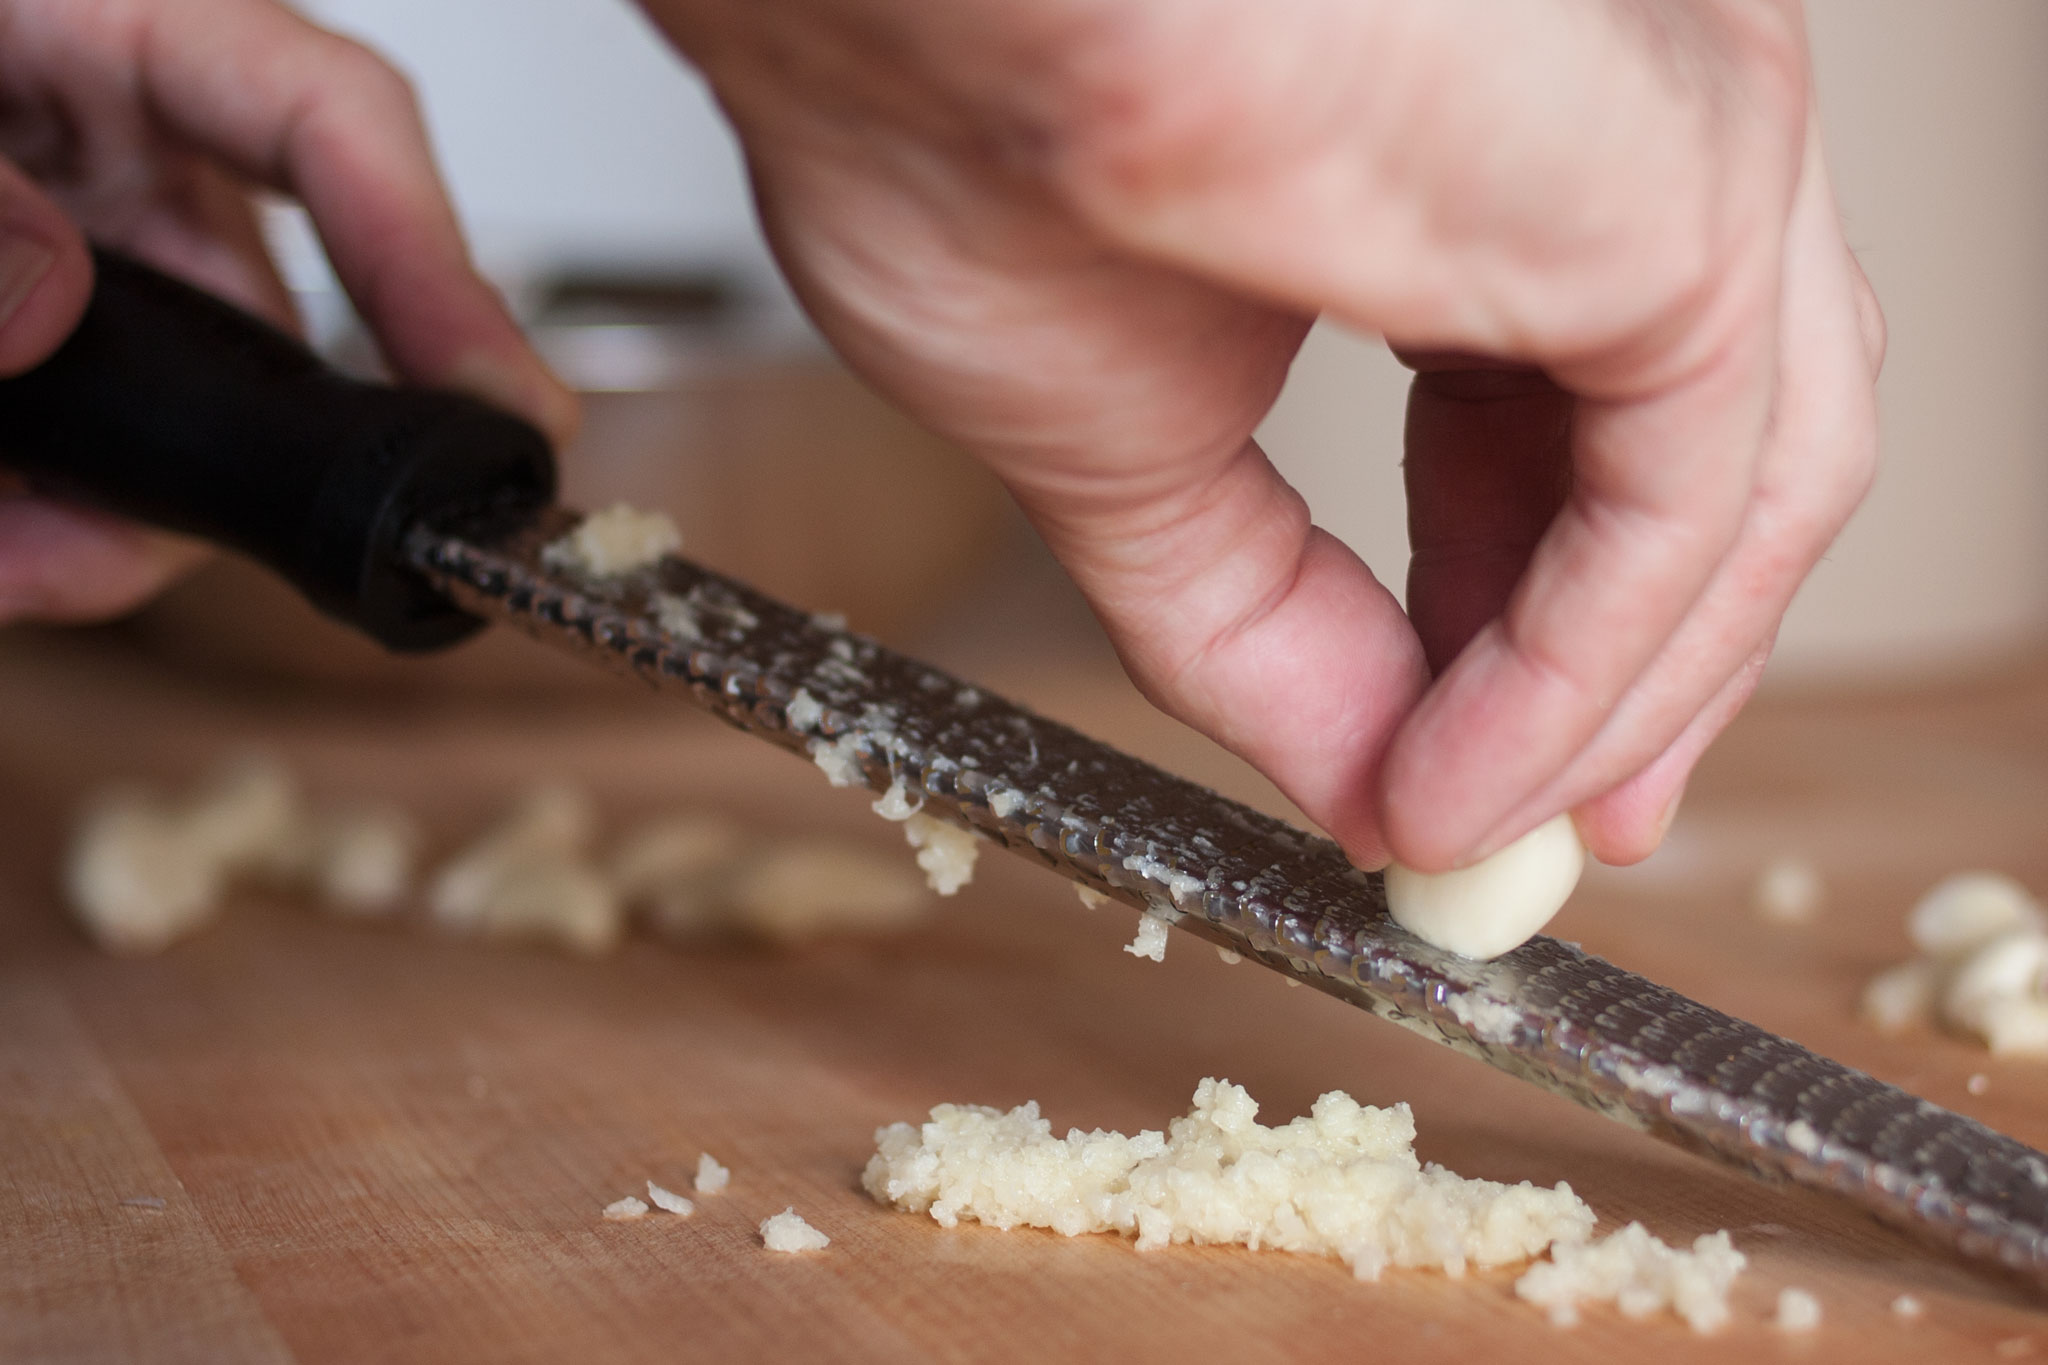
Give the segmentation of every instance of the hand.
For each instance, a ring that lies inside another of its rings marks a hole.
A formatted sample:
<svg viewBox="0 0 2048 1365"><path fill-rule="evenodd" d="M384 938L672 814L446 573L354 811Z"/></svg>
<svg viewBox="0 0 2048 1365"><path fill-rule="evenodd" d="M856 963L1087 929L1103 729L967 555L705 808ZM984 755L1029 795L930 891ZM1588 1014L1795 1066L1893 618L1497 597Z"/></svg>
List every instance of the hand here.
<svg viewBox="0 0 2048 1365"><path fill-rule="evenodd" d="M464 389L529 417L561 440L574 428L575 399L548 374L468 257L405 81L366 49L318 29L270 0L0 0L0 329L0 375L18 374L45 359L73 329L92 292L87 237L138 255L288 327L293 324L290 300L265 253L248 197L256 186L292 195L307 206L342 282L397 374L421 384ZM97 513L0 488L0 618L85 619L115 614L148 597L201 553L196 546Z"/></svg>
<svg viewBox="0 0 2048 1365"><path fill-rule="evenodd" d="M1470 861L1566 808L1598 857L1629 862L1656 846L1698 754L1748 696L1789 598L1871 479L1882 320L1839 231L1812 115L1802 21L1795 0L1489 6L1455 0L977 0L937 7L908 0L643 0L710 80L744 141L766 230L803 301L849 361L918 416L989 461L1086 593L1135 680L1155 702L1249 758L1366 867L1398 857L1425 871ZM1355 556L1323 532L1250 438L1318 312L1386 336L1415 367L1406 461L1413 549L1408 616Z"/></svg>

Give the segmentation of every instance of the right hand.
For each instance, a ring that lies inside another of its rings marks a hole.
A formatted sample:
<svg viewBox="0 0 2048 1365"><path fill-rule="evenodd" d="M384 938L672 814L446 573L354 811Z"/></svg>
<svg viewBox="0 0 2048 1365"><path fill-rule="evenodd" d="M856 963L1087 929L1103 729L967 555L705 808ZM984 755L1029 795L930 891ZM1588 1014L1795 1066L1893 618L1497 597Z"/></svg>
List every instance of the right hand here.
<svg viewBox="0 0 2048 1365"><path fill-rule="evenodd" d="M1813 120L1802 18L1796 0L1479 4L1445 0L1020 0L642 0L706 74L740 133L771 242L808 309L852 364L916 415L992 465L1088 596L1136 681L1156 703L1249 758L1366 867L1398 857L1425 871L1469 862L1567 808L1598 857L1629 862L1656 846L1698 753L1748 696L1786 604L1870 482L1882 320L1840 233ZM1251 439L1313 317L1321 313L1388 338L1418 370L1408 418L1412 622L1356 556L1323 532Z"/></svg>

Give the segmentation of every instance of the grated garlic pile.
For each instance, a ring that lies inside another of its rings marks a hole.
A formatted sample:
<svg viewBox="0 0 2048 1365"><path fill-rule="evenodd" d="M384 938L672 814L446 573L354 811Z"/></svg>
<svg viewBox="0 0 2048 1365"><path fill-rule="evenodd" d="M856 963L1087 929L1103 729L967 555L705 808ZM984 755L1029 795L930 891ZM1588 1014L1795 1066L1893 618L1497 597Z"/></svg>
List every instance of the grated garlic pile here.
<svg viewBox="0 0 2048 1365"><path fill-rule="evenodd" d="M382 804L343 808L316 822L310 833L310 866L307 873L324 906L338 914L362 917L382 917L395 911L409 894L413 880L420 838L416 824L404 811Z"/></svg>
<svg viewBox="0 0 2048 1365"><path fill-rule="evenodd" d="M684 811L671 813L643 822L625 835L608 859L605 868L623 902L639 911L646 923L663 937L680 938L695 934L724 918L720 897L728 870L744 852L750 840L740 824L718 815Z"/></svg>
<svg viewBox="0 0 2048 1365"><path fill-rule="evenodd" d="M528 794L505 821L444 868L433 885L432 908L442 926L487 937L540 938L587 953L613 948L635 912L656 935L679 942L733 931L791 944L830 932L881 932L905 928L924 914L930 899L913 874L861 844L817 839L755 838L724 817L688 811L661 816L631 830L602 865L590 857L596 823L586 798L570 790L543 788Z"/></svg>
<svg viewBox="0 0 2048 1365"><path fill-rule="evenodd" d="M735 932L790 944L831 932L885 932L906 928L929 910L932 896L915 870L863 844L825 839L760 837L719 816L694 811L665 814L628 830L606 859L595 856L600 830L595 808L583 791L556 785L528 789L503 816L436 868L424 894L429 921L446 933L488 940L536 941L591 955L615 948L635 914L657 935L677 941ZM329 911L352 918L387 917L410 900L420 831L405 812L384 805L309 808L289 771L265 758L228 764L189 797L172 801L138 788L114 787L89 806L68 852L63 881L76 917L103 949L123 953L153 953L209 924L236 885L247 882L312 892Z"/></svg>
<svg viewBox="0 0 2048 1365"><path fill-rule="evenodd" d="M409 890L417 835L403 814L376 806L327 811L308 808L289 772L271 759L249 755L226 763L187 798L173 800L136 787L115 787L90 804L67 854L64 877L67 896L80 923L101 947L114 953L155 953L210 923L235 884L250 882L310 889L332 910L361 917L394 911Z"/></svg>
<svg viewBox="0 0 2048 1365"><path fill-rule="evenodd" d="M152 954L205 926L218 913L225 885L225 869L189 836L178 813L138 790L108 793L89 809L75 835L65 866L66 893L81 924L105 951L124 954Z"/></svg>
<svg viewBox="0 0 2048 1365"><path fill-rule="evenodd" d="M1585 1303L1611 1301L1630 1317L1670 1309L1703 1333L1727 1321L1729 1286L1746 1262L1725 1231L1700 1238L1689 1251L1669 1248L1636 1223L1593 1243L1594 1212L1563 1183L1551 1189L1467 1179L1415 1157L1413 1118L1406 1104L1374 1109L1335 1091L1320 1097L1308 1115L1274 1128L1257 1123L1257 1105L1240 1086L1206 1078L1195 1091L1193 1110L1162 1133L1070 1132L1058 1138L1033 1102L1007 1112L979 1106L939 1105L921 1127L898 1123L877 1131L877 1151L863 1172L863 1185L874 1199L954 1227L964 1219L1003 1229L1038 1226L1070 1236L1105 1231L1134 1237L1140 1251L1178 1243L1230 1243L1336 1257L1367 1281L1389 1267L1430 1267L1452 1274L1551 1255L1522 1274L1515 1291L1567 1327Z"/></svg>
<svg viewBox="0 0 2048 1365"><path fill-rule="evenodd" d="M664 512L640 510L622 502L584 518L572 531L543 548L540 559L548 567L594 578L618 577L648 566L681 547L681 536L673 521Z"/></svg>
<svg viewBox="0 0 2048 1365"><path fill-rule="evenodd" d="M1776 1304L1774 1324L1780 1331L1788 1333L1805 1333L1814 1331L1820 1326L1823 1315L1820 1300L1809 1291L1795 1287L1786 1287L1780 1291Z"/></svg>
<svg viewBox="0 0 2048 1365"><path fill-rule="evenodd" d="M1547 1311L1553 1326L1570 1327L1578 1323L1582 1304L1611 1301L1625 1317L1640 1318L1668 1309L1682 1318L1699 1334L1714 1332L1729 1319L1728 1291L1747 1262L1724 1230L1696 1238L1690 1250L1671 1248L1634 1222L1596 1242L1554 1244L1549 1261L1533 1265L1516 1282L1515 1293Z"/></svg>
<svg viewBox="0 0 2048 1365"><path fill-rule="evenodd" d="M1751 890L1751 908L1760 919L1777 924L1793 925L1809 923L1825 906L1826 890L1820 871L1812 862L1799 857L1781 856L1766 864L1759 872Z"/></svg>
<svg viewBox="0 0 2048 1365"><path fill-rule="evenodd" d="M2048 922L2034 899L2012 879L1985 871L1951 875L1932 888L1908 914L1907 929L1921 956L1880 973L1865 986L1861 1013L1878 1030L1893 1034L1934 1017L1951 1031L1981 1038L1995 1055L2048 1056Z"/></svg>
<svg viewBox="0 0 2048 1365"><path fill-rule="evenodd" d="M585 954L600 954L615 947L624 929L624 911L618 891L590 859L597 821L589 799L571 787L549 786L528 791L500 822L440 869L429 888L429 912L435 924L446 932L489 939L545 941Z"/></svg>
<svg viewBox="0 0 2048 1365"><path fill-rule="evenodd" d="M790 944L831 932L886 932L906 928L928 912L931 896L915 873L863 844L825 839L763 839L749 836L734 823L716 816L679 813L652 821L630 834L610 862L610 874L623 899L656 934L677 942L730 931Z"/></svg>
<svg viewBox="0 0 2048 1365"><path fill-rule="evenodd" d="M1593 1212L1563 1183L1553 1189L1466 1179L1416 1158L1409 1107L1369 1108L1336 1091L1320 1097L1308 1115L1274 1128L1257 1123L1257 1105L1242 1087L1208 1078L1196 1089L1193 1110L1163 1133L1070 1132L1059 1138L1032 1102L1009 1111L962 1105L938 1105L921 1128L899 1123L880 1130L862 1182L874 1199L952 1226L964 1219L1000 1228L1043 1227L1068 1235L1109 1231L1133 1237L1141 1250L1177 1243L1235 1243L1340 1258L1362 1279L1376 1279L1387 1266L1440 1268L1450 1274L1527 1260L1555 1244L1583 1242L1596 1222Z"/></svg>

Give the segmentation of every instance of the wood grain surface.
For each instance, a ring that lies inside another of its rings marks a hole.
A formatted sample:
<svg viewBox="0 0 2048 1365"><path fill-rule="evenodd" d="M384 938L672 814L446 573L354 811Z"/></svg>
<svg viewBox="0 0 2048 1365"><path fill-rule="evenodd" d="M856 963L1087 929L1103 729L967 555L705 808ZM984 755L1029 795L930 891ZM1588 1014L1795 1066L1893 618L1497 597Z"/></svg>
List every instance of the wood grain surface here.
<svg viewBox="0 0 2048 1365"><path fill-rule="evenodd" d="M601 962L451 943L418 931L336 923L287 898L241 895L215 929L152 960L98 955L63 920L55 883L62 838L81 794L117 775L186 782L229 748L259 744L291 760L317 795L402 798L447 846L462 839L521 783L568 777L595 792L614 824L680 805L720 807L765 828L897 837L800 762L626 689L615 707L289 692L168 671L117 641L15 639L0 648L0 1356L4 1360L504 1362L1442 1359L1936 1361L2048 1356L2044 1302L1811 1192L1766 1187L1647 1139L1180 935L1158 966L1117 951L1133 930L1127 910L1088 911L1050 874L991 852L976 882L917 933L782 951L637 943ZM1767 698L1707 760L1667 849L1641 869L1592 875L1556 929L1633 968L2038 1144L2048 1144L2048 1063L2004 1061L1932 1032L1885 1041L1853 1019L1860 983L1906 951L1902 913L1939 874L1988 864L2048 890L2048 671L2029 667L1976 687L1920 696ZM1472 1176L1571 1182L1610 1227L1637 1218L1670 1242L1725 1226L1752 1259L1725 1332L1699 1339L1672 1317L1632 1323L1602 1309L1563 1332L1511 1295L1513 1275L1397 1272L1361 1285L1334 1262L1226 1247L1138 1253L1119 1239L938 1225L876 1206L857 1187L876 1127L945 1101L1040 1102L1056 1126L1161 1127L1209 1074L1243 1082L1277 1122L1329 1089L1415 1106L1423 1155ZM1234 762L1146 710L1094 653L961 647L946 661L1096 733L1273 809L1278 799ZM1830 900L1810 926L1766 925L1746 908L1756 870L1781 851L1816 860ZM733 1167L732 1186L689 1217L607 1223L598 1210L650 1179L681 1189L706 1149ZM791 1257L762 1250L758 1221L791 1205L834 1239L827 1252ZM1819 1334L1788 1338L1767 1321L1785 1285L1816 1292L1827 1316ZM1922 1298L1926 1316L1903 1323L1887 1307L1902 1292Z"/></svg>

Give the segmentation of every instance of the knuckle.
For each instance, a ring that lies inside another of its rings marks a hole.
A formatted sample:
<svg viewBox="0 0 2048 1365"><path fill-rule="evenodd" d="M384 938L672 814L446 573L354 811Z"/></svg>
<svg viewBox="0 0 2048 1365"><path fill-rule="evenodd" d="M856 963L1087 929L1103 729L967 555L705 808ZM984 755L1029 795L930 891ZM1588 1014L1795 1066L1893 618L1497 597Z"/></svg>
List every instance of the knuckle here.
<svg viewBox="0 0 2048 1365"><path fill-rule="evenodd" d="M1765 487L1758 490L1752 515L1760 543L1755 562L1759 583L1795 582L1806 574L1837 537L1874 482L1876 467L1874 448L1858 442L1809 485L1796 488Z"/></svg>
<svg viewBox="0 0 2048 1365"><path fill-rule="evenodd" d="M1796 143L1804 137L1809 87L1810 54L1802 16L1773 5L1752 5L1739 11L1737 35L1743 67L1755 105L1787 129Z"/></svg>
<svg viewBox="0 0 2048 1365"><path fill-rule="evenodd" d="M1217 140L1220 102L1203 99L1204 82L1190 79L1183 56L1169 38L1136 16L1113 12L1067 39L1056 61L1053 81L1055 114L1045 132L1048 165L1055 187L1073 197L1081 208L1147 211L1180 196L1202 177Z"/></svg>
<svg viewBox="0 0 2048 1365"><path fill-rule="evenodd" d="M340 35L330 35L331 45L322 59L330 74L335 88L351 96L415 111L420 107L417 92L412 80L380 53L365 44Z"/></svg>
<svg viewBox="0 0 2048 1365"><path fill-rule="evenodd" d="M1636 16L1649 19L1664 35L1668 67L1697 91L1721 117L1757 119L1787 138L1795 155L1804 138L1810 85L1811 52L1801 6L1794 0L1713 0L1693 7L1647 6L1637 2Z"/></svg>
<svg viewBox="0 0 2048 1365"><path fill-rule="evenodd" d="M1504 641L1510 652L1530 674L1563 689L1589 711L1603 713L1613 709L1618 689L1594 676L1583 659L1540 630L1527 626L1519 614L1511 609L1501 618Z"/></svg>

